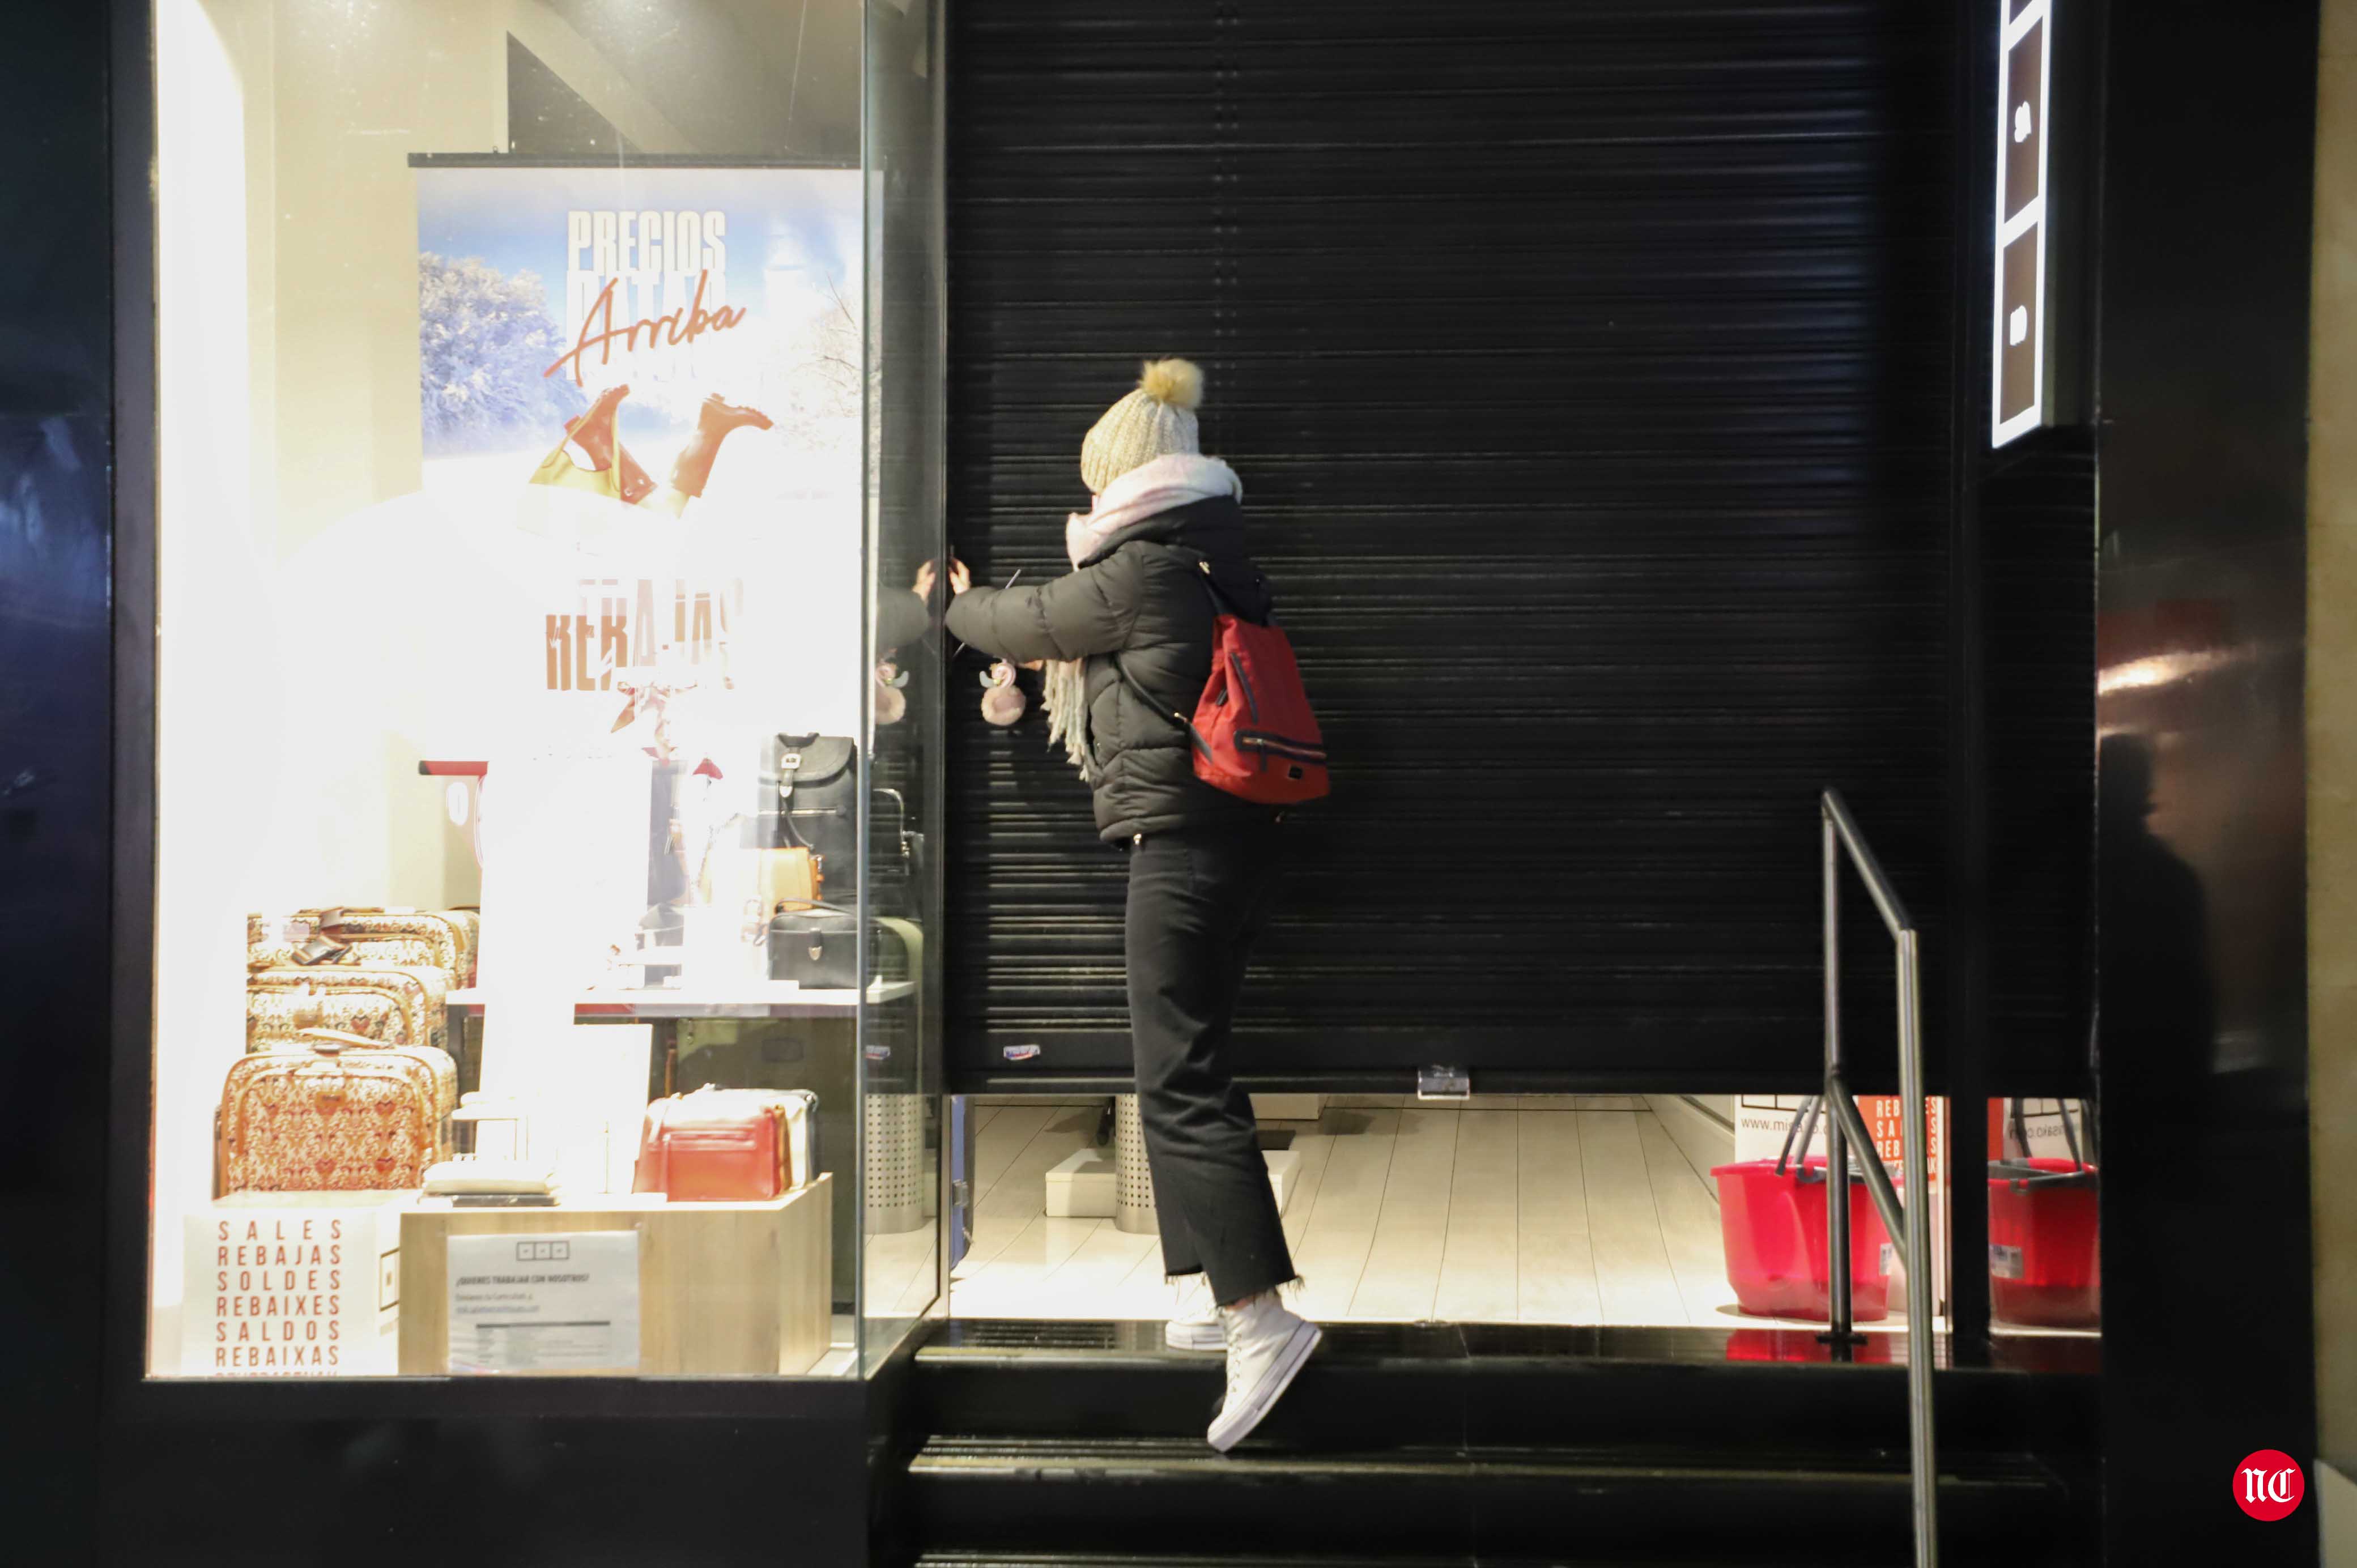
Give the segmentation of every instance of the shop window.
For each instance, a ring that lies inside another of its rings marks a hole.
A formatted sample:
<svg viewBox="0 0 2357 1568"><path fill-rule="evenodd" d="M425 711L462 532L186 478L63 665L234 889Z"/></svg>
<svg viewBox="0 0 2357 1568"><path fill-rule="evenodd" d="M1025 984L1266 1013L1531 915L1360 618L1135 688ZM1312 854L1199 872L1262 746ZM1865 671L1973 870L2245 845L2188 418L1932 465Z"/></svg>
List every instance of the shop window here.
<svg viewBox="0 0 2357 1568"><path fill-rule="evenodd" d="M156 1376L857 1374L933 1304L939 1278L937 832L938 598L940 285L934 8L922 0L763 7L680 0L622 7L409 0L361 8L307 0L161 0L156 8L158 568L151 1373Z"/></svg>

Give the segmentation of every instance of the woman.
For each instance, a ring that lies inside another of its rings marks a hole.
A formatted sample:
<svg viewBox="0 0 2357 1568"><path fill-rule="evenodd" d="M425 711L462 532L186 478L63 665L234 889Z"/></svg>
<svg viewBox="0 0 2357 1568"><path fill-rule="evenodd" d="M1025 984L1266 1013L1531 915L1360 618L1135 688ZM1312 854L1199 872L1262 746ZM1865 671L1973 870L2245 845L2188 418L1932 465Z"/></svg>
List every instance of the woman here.
<svg viewBox="0 0 2357 1568"><path fill-rule="evenodd" d="M1050 727L1092 788L1099 833L1130 854L1125 947L1135 1074L1166 1267L1180 1300L1165 1337L1175 1348L1226 1348L1227 1393L1208 1437L1223 1453L1258 1425L1313 1350L1320 1332L1283 1307L1276 1288L1295 1277L1247 1096L1232 1077L1231 1024L1250 945L1265 922L1278 856L1281 812L1217 790L1194 777L1189 734L1174 714L1191 712L1210 673L1216 595L1239 615L1265 621L1270 591L1244 548L1240 480L1226 463L1200 455L1197 414L1202 375L1189 361L1170 360L1146 364L1141 381L1087 433L1080 465L1094 505L1066 522L1071 574L1025 591L973 587L963 565L953 564L946 629L968 644L1017 663L1045 660Z"/></svg>

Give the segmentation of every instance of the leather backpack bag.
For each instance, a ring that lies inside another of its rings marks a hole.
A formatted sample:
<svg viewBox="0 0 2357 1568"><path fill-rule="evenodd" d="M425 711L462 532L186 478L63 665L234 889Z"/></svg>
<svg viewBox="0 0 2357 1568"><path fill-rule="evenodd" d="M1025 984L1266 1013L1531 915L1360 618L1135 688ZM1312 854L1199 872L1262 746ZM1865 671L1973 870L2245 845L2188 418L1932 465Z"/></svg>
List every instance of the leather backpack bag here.
<svg viewBox="0 0 2357 1568"><path fill-rule="evenodd" d="M761 780L763 798L753 821L751 843L758 848L807 854L810 861L808 900L822 897L830 875L840 887L855 879L860 811L859 750L855 739L814 734L774 736L766 745ZM800 880L780 875L780 882Z"/></svg>
<svg viewBox="0 0 2357 1568"><path fill-rule="evenodd" d="M1247 620L1218 588L1207 560L1197 562L1215 612L1211 671L1192 715L1162 707L1113 655L1116 674L1154 710L1182 727L1189 736L1194 774L1204 783L1245 800L1275 807L1324 798L1330 790L1322 732L1308 698L1288 638L1277 626Z"/></svg>

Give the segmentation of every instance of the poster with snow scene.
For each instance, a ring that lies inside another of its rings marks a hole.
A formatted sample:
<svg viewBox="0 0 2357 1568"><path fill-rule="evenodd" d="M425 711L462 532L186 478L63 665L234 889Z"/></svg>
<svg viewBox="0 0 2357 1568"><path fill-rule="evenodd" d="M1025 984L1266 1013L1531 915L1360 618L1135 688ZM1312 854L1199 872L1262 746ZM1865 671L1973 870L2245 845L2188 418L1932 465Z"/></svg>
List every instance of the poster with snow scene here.
<svg viewBox="0 0 2357 1568"><path fill-rule="evenodd" d="M536 692L568 728L630 712L631 694L660 689L665 722L713 733L643 738L710 748L788 727L856 735L863 690L860 612L861 188L856 170L456 165L418 169L420 386L425 490L479 518L537 588L528 615L486 681Z"/></svg>
<svg viewBox="0 0 2357 1568"><path fill-rule="evenodd" d="M781 734L864 735L861 180L856 170L542 165L439 158L416 166L420 530L383 553L416 553L431 530L447 582L440 602L402 612L440 628L462 672L432 687L441 708L415 727L422 754L485 759L480 811L484 1084L534 1097L533 1137L550 1136L563 1181L583 1192L627 1187L649 1046L637 1029L575 1028L573 1000L586 987L767 983L755 895L764 743Z"/></svg>

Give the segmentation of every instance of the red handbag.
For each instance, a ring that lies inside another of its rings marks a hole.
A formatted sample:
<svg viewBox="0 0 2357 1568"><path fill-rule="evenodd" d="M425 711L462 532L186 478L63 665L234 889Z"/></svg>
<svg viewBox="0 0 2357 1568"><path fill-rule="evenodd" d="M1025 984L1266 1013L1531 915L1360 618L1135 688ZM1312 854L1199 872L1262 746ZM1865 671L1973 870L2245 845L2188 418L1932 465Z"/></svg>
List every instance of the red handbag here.
<svg viewBox="0 0 2357 1568"><path fill-rule="evenodd" d="M813 1138L815 1095L806 1090L725 1090L708 1085L694 1092L655 1101L646 1112L633 1190L663 1193L673 1201L753 1201L773 1199L815 1176Z"/></svg>
<svg viewBox="0 0 2357 1568"><path fill-rule="evenodd" d="M1162 712L1189 733L1194 773L1202 782L1243 799L1267 805L1290 805L1323 798L1330 789L1322 733L1302 682L1289 639L1279 628L1245 619L1217 588L1208 562L1198 562L1215 612L1211 671L1191 719L1183 713L1163 710L1114 656L1115 671L1154 711Z"/></svg>

